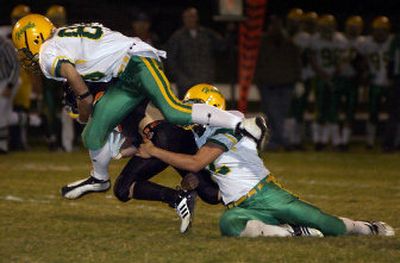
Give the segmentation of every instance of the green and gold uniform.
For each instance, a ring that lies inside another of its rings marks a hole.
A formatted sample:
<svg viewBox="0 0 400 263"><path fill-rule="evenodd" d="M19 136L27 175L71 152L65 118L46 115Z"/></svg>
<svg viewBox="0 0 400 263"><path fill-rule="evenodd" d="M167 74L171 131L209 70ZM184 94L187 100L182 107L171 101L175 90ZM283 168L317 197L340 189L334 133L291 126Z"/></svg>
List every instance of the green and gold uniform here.
<svg viewBox="0 0 400 263"><path fill-rule="evenodd" d="M310 227L318 229L326 236L335 236L344 234L346 230L343 220L325 213L318 208L300 199L280 186L264 165L258 154L255 142L246 137L242 137L237 135L231 130L212 127L208 127L202 135L195 134L196 142L199 148L208 142L216 143L224 148L225 152L206 168L211 172L213 180L219 185L223 203L228 207L220 219L220 228L222 235L231 236L239 236L241 232L245 229L246 225L249 220L258 220L270 225L291 224Z"/></svg>

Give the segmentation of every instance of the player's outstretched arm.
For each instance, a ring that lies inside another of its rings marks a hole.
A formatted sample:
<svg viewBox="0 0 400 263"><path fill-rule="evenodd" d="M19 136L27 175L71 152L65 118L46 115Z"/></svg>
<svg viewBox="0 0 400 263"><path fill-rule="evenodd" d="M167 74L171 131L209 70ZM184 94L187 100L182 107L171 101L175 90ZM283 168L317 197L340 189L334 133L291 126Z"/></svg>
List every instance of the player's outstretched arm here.
<svg viewBox="0 0 400 263"><path fill-rule="evenodd" d="M137 156L144 158L149 158L154 157L159 159L166 163L179 169L185 170L191 172L197 172L201 170L218 158L222 154L224 153L224 148L216 144L210 142L201 147L195 155L191 155L172 152L154 146L150 140L145 140L138 150Z"/></svg>
<svg viewBox="0 0 400 263"><path fill-rule="evenodd" d="M79 116L78 120L83 123L87 122L92 111L93 96L91 94L86 84L73 65L69 63L62 63L60 69L60 73L62 77L66 78L71 87L78 99L78 104Z"/></svg>

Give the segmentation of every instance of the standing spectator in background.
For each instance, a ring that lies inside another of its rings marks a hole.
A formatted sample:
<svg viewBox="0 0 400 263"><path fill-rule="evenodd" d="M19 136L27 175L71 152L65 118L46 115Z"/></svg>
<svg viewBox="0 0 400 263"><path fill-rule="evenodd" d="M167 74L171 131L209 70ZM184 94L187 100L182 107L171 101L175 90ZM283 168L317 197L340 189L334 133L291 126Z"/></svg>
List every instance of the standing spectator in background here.
<svg viewBox="0 0 400 263"><path fill-rule="evenodd" d="M342 64L347 45L347 41L343 34L336 31L337 24L334 15L327 14L319 17L318 22L318 33L314 35L311 41L311 63L313 68L317 75L316 92L316 102L317 114L315 123L313 125L313 140L315 144L315 149L319 151L324 149L331 140L334 149L338 149L340 144L340 138L338 118L338 92L339 88L337 78L340 65Z"/></svg>
<svg viewBox="0 0 400 263"><path fill-rule="evenodd" d="M136 15L135 16L132 22L132 36L140 38L143 41L153 46L158 48L160 46L160 42L158 36L154 33L150 31L152 23L151 24L151 20L149 17L146 13L141 12Z"/></svg>
<svg viewBox="0 0 400 263"><path fill-rule="evenodd" d="M361 34L363 30L363 19L359 16L351 16L347 18L345 25L345 36L348 44L345 57L345 62L341 65L337 83L338 89L338 105L343 97L345 100L345 118L341 134L340 151L348 151L349 147L349 143L352 131L352 127L354 122L354 118L358 101L358 95L360 75L362 71L362 64L361 60L360 49L366 39Z"/></svg>
<svg viewBox="0 0 400 263"><path fill-rule="evenodd" d="M30 105L31 95L33 83L33 78L32 74L27 71L23 68L20 68L16 94L15 95L13 101L12 111L9 117L9 150L25 150L27 147L27 139L26 137L28 121L28 112ZM31 10L29 6L23 5L16 5L13 9L10 15L10 20L11 24L8 28L7 38L11 39L11 29L18 20L26 15L30 14Z"/></svg>
<svg viewBox="0 0 400 263"><path fill-rule="evenodd" d="M387 97L390 87L390 82L388 76L387 67L389 59L388 55L393 38L393 35L390 34L391 24L388 18L384 16L381 16L374 18L371 25L372 35L367 37L360 50L368 62L369 74L368 99L369 122L367 125L367 148L372 149L375 144L377 125L379 121L379 113L381 109L382 99Z"/></svg>
<svg viewBox="0 0 400 263"><path fill-rule="evenodd" d="M388 76L392 82L392 86L388 92L387 101L387 107L389 118L386 124L383 143L383 151L388 152L392 152L396 150L396 138L400 131L400 36L398 33L392 41L388 56L389 60L388 65Z"/></svg>
<svg viewBox="0 0 400 263"><path fill-rule="evenodd" d="M277 150L281 147L287 146L283 136L284 130L284 121L288 113L295 83L301 79L301 64L300 51L293 43L288 36L286 36L282 25L282 21L276 16L272 16L267 32L262 39L258 61L254 80L260 92L263 112L267 115L270 123L272 136L267 149L273 150Z"/></svg>
<svg viewBox="0 0 400 263"><path fill-rule="evenodd" d="M69 117L67 112L62 106L61 99L63 95L62 82L45 78L43 76L43 96L47 122L47 138L49 150L53 151L58 150L60 143L62 149L67 152L71 152L73 150L74 130L74 125L73 120ZM65 7L58 5L54 5L49 7L46 13L46 17L49 18L56 27L61 27L67 25L67 17ZM58 125L61 120L61 130L59 133ZM60 140L57 138L60 137Z"/></svg>
<svg viewBox="0 0 400 263"><path fill-rule="evenodd" d="M12 112L12 102L15 95L17 91L18 86L19 70L19 63L17 59L17 55L14 47L10 40L0 35L0 114L1 112L0 121L0 154L8 153L8 135L9 117Z"/></svg>
<svg viewBox="0 0 400 263"><path fill-rule="evenodd" d="M167 62L171 74L177 85L178 91L178 96L182 98L188 89L195 84L202 83L208 83L212 84L214 82L215 68L215 52L224 50L225 46L225 40L215 32L199 25L199 19L197 9L193 8L189 8L184 11L182 16L183 22L183 27L174 32L168 42L168 58Z"/></svg>

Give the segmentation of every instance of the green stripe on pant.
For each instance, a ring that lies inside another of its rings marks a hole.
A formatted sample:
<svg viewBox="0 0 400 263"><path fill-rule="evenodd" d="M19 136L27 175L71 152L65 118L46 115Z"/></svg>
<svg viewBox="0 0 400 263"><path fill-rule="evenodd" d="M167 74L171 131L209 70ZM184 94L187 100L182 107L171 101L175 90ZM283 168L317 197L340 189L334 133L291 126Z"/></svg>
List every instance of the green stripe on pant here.
<svg viewBox="0 0 400 263"><path fill-rule="evenodd" d="M85 147L91 150L98 150L104 145L110 132L146 97L150 99L156 107L160 109L166 119L173 123L183 125L191 123L191 106L183 105L178 101L169 99L174 96L170 90L168 81L161 70L153 67L150 63L150 59L136 56L132 56L128 64L116 83L109 87L102 98L96 104L93 110L92 117L89 121L84 130L82 136Z"/></svg>

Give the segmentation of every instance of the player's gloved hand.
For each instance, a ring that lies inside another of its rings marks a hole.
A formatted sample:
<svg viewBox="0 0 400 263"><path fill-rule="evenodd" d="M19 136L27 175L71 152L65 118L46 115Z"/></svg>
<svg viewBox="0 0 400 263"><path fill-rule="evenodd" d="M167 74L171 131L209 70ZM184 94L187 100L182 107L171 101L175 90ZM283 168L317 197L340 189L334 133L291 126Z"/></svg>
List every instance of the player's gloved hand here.
<svg viewBox="0 0 400 263"><path fill-rule="evenodd" d="M111 155L113 159L117 160L122 158L122 155L120 151L121 147L125 141L125 138L121 133L117 132L113 131L115 132L111 132L111 133L108 140L110 149Z"/></svg>

